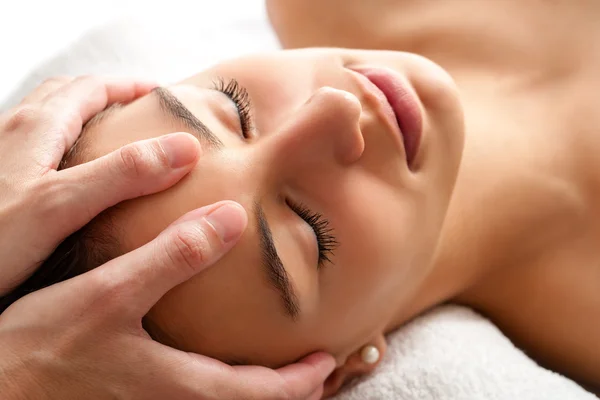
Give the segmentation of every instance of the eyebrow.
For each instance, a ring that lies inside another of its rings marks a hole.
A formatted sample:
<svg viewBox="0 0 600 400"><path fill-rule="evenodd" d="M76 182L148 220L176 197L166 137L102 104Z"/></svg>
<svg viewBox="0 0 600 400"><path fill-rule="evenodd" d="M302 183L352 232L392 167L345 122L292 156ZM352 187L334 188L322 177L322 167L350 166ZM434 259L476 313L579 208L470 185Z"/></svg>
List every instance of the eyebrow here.
<svg viewBox="0 0 600 400"><path fill-rule="evenodd" d="M159 100L160 107L162 111L178 122L182 123L187 127L193 131L190 133L196 134L197 138L212 148L218 150L224 146L222 141L202 122L166 88L158 87L151 91L156 94Z"/></svg>
<svg viewBox="0 0 600 400"><path fill-rule="evenodd" d="M300 311L299 304L294 288L281 259L278 254L273 240L271 231L263 209L259 202L255 202L254 211L261 240L261 244L263 263L265 267L269 281L279 293L287 315L294 320L298 317Z"/></svg>
<svg viewBox="0 0 600 400"><path fill-rule="evenodd" d="M263 267L267 275L268 282L272 285L279 294L287 316L295 320L300 312L299 301L292 283L275 246L271 230L260 202L254 202L254 213L256 217L262 257ZM190 128L195 135L214 150L218 150L224 147L223 142L180 101L167 89L163 87L157 87L152 91L158 97L161 110L172 118Z"/></svg>

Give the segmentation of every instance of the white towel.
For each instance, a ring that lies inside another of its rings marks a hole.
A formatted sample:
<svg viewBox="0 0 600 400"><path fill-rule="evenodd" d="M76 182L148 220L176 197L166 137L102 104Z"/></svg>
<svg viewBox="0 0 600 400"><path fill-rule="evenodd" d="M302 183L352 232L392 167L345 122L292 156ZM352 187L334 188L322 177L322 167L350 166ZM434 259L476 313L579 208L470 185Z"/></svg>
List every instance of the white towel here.
<svg viewBox="0 0 600 400"><path fill-rule="evenodd" d="M13 59L11 82L22 82L8 95L0 84L0 98L8 96L2 109L14 104L44 79L56 75L102 74L139 75L170 82L194 73L220 60L240 54L276 49L276 40L269 28L264 12L263 0L233 0L207 1L169 0L170 9L148 9L151 3L140 0L117 0L124 8L134 9L137 4L136 18L127 18L93 29L78 40L65 44L64 31L55 47L59 53L37 65L18 64L19 60L31 61L31 57L21 58L4 53L4 59ZM490 322L468 309L454 306L436 308L424 316L416 319L389 337L388 352L382 364L372 376L358 381L338 396L338 400L399 399L405 400L440 399L450 400L475 399L522 399L592 400L597 398L566 378L538 366L520 351ZM4 23L14 22L15 26L0 25L0 41L15 37L9 33L21 30L23 20L30 17L28 1L22 0L22 21L14 12ZM58 13L55 18L64 17L64 21L52 21L53 25L68 24L66 15ZM51 29L43 32L46 46L53 33ZM64 3L71 0L54 0L51 4ZM172 10L185 10L184 16ZM64 4L58 10L70 8ZM121 16L116 8L110 10Z"/></svg>
<svg viewBox="0 0 600 400"><path fill-rule="evenodd" d="M388 351L383 361L373 375L361 379L336 396L336 400L400 399L405 400L458 400L477 399L498 400L533 399L548 400L592 400L598 398L566 378L539 366L518 349L489 321L468 308L456 306L441 306L414 320L388 337Z"/></svg>

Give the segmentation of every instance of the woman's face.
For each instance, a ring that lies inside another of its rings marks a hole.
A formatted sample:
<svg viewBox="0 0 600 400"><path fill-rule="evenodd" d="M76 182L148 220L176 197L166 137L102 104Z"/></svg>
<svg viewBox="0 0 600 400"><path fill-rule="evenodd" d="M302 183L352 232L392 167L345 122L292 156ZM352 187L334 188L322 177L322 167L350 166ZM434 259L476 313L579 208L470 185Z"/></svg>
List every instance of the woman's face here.
<svg viewBox="0 0 600 400"><path fill-rule="evenodd" d="M93 159L128 143L176 131L187 131L199 136L204 151L194 171L170 190L121 204L111 220L122 251L129 251L153 239L164 228L187 211L224 199L236 200L248 211L249 225L238 245L219 262L167 294L146 317L167 344L233 362L252 362L276 367L315 350L328 350L341 362L358 348L390 327L395 316L410 302L430 268L459 166L463 142L462 112L453 83L441 68L418 56L398 52L311 49L278 52L225 62L158 93L149 95L110 114L92 130L87 151ZM402 139L376 96L367 90L369 80L354 70L370 66L390 68L417 96L422 122L422 136L416 158L408 166ZM246 88L249 102L240 114L234 100L244 100L240 87ZM168 114L166 104L174 105L180 117ZM212 88L224 88L232 98ZM194 115L189 115L170 95ZM234 77L239 87L229 82Z"/></svg>

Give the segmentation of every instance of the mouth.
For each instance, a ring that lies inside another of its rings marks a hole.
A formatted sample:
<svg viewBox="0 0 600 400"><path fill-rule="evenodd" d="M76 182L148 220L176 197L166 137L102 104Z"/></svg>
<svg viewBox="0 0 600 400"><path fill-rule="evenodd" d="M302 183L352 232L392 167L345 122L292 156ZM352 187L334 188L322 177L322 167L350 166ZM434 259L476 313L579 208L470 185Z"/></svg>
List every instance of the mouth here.
<svg viewBox="0 0 600 400"><path fill-rule="evenodd" d="M359 74L362 85L380 104L380 108L394 133L400 140L409 169L413 169L420 145L422 133L422 117L418 100L415 93L402 78L391 69L376 67L353 67L349 69Z"/></svg>

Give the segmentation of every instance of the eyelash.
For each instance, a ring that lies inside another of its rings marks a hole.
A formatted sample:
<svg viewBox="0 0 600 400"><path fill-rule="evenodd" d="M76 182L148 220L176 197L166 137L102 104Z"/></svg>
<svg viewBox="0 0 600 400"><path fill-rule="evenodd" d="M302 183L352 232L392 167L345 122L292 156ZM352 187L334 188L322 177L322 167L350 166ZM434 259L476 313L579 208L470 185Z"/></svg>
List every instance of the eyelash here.
<svg viewBox="0 0 600 400"><path fill-rule="evenodd" d="M251 105L248 91L234 79L225 80L224 78L220 77L213 82L213 89L221 92L227 96L236 106L239 115L242 132L242 136L246 139L250 137L250 133L252 129L251 118Z"/></svg>
<svg viewBox="0 0 600 400"><path fill-rule="evenodd" d="M335 248L339 245L333 233L333 229L329 227L329 221L323 217L321 213L313 212L304 205L289 203L290 208L304 220L313 230L317 238L318 250L318 267L322 268L326 262L331 263L331 257ZM251 105L248 91L235 79L226 80L220 76L216 81L213 82L215 90L220 91L232 100L237 108L240 119L243 138L249 138L252 129L251 120Z"/></svg>
<svg viewBox="0 0 600 400"><path fill-rule="evenodd" d="M304 205L300 204L294 204L288 201L288 204L292 210L302 218L313 230L316 235L319 255L318 265L319 269L323 267L326 262L332 263L330 257L333 256L335 248L339 245L333 233L333 229L329 225L329 221L325 218L320 213L314 212L309 209Z"/></svg>

